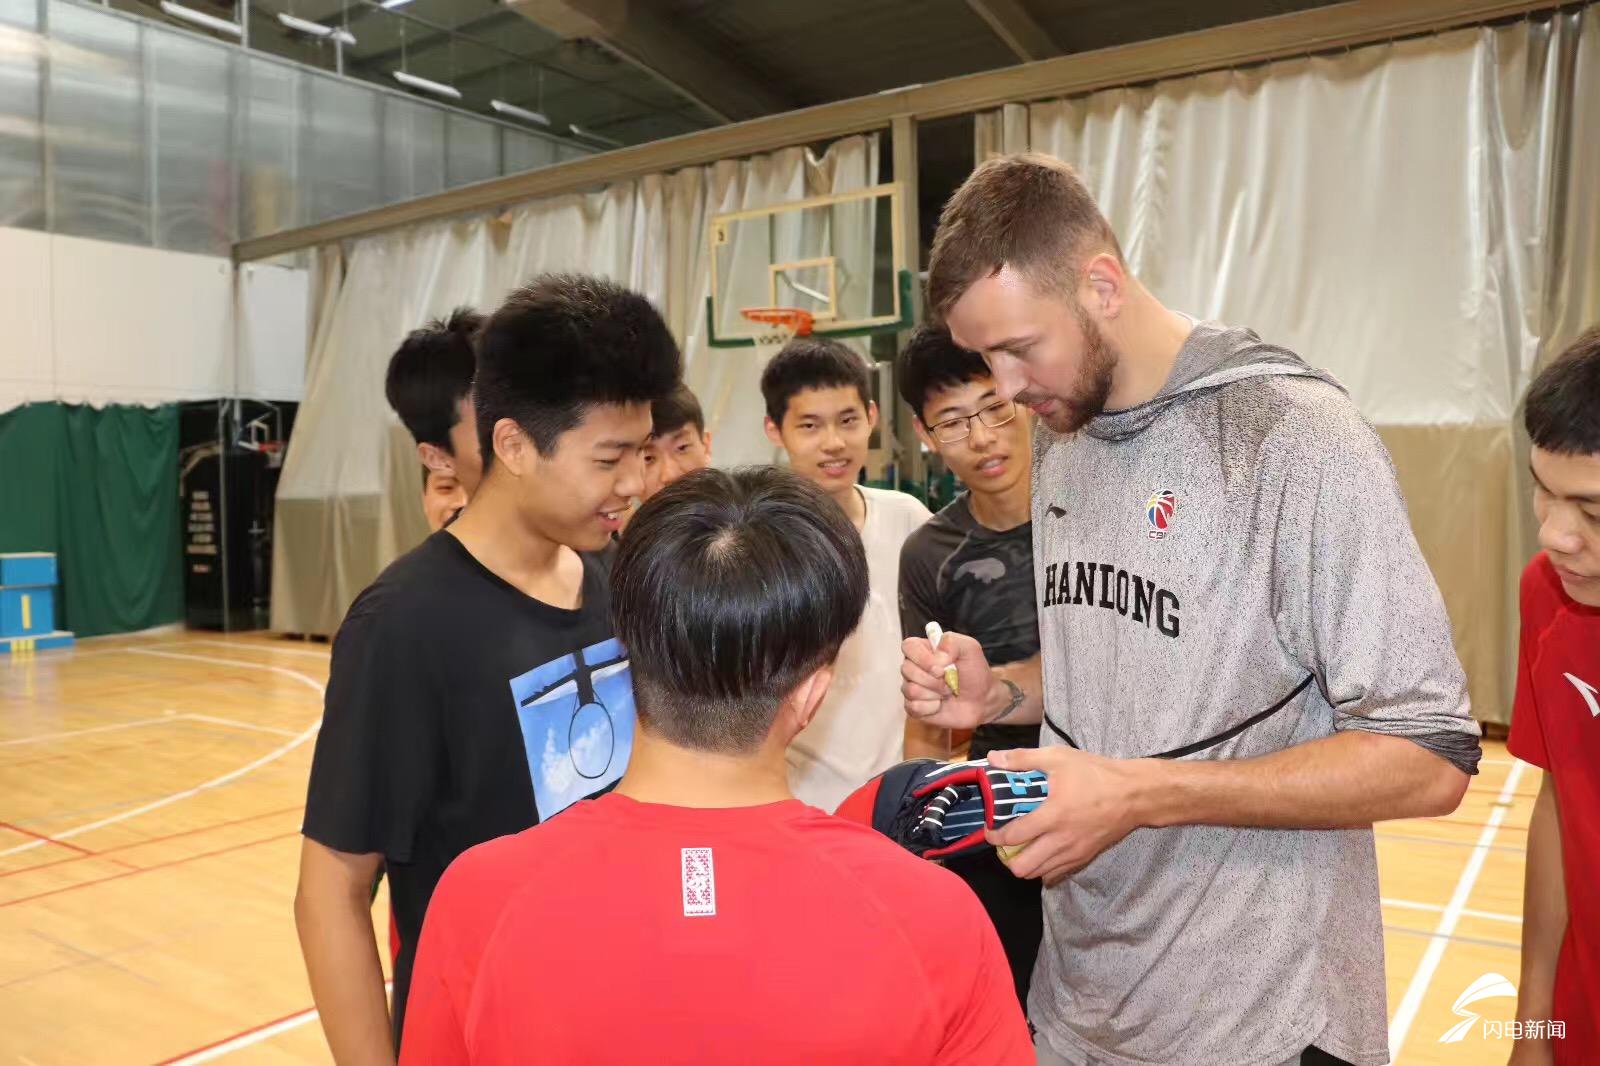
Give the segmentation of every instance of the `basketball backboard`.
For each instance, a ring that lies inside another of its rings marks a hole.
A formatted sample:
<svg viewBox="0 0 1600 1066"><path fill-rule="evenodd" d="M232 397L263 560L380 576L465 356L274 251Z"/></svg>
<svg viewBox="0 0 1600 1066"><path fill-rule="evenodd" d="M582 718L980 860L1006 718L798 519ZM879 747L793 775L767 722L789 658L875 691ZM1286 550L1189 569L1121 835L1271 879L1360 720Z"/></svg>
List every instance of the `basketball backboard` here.
<svg viewBox="0 0 1600 1066"><path fill-rule="evenodd" d="M911 328L913 276L903 263L899 183L890 183L859 190L718 215L710 219L711 291L707 304L708 342L717 347L754 345L763 334L763 325L745 319L740 310L753 307L792 307L811 313L815 335L858 336Z"/></svg>

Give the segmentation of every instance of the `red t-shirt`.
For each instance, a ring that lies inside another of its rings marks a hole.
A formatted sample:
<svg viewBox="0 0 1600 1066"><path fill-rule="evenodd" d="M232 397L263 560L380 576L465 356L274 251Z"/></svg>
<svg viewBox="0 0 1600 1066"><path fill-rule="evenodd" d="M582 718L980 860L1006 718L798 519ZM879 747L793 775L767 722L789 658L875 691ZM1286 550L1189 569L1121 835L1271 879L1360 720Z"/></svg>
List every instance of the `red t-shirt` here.
<svg viewBox="0 0 1600 1066"><path fill-rule="evenodd" d="M1548 558L1541 552L1526 568L1521 583L1521 635L1517 691L1508 746L1513 755L1552 773L1560 816L1565 881L1569 918L1556 972L1553 1019L1566 1021L1566 1039L1551 1041L1558 1064L1600 1063L1600 1026L1594 1012L1600 1000L1600 901L1593 886L1600 882L1600 611L1568 599Z"/></svg>
<svg viewBox="0 0 1600 1066"><path fill-rule="evenodd" d="M546 824L472 848L448 868L429 905L415 969L401 1054L402 1065L623 1062L715 1064L1032 1064L1034 1055L1003 952L986 914L965 884L949 872L905 852L875 832L792 801L747 808L697 809L645 804L616 794L577 803Z"/></svg>

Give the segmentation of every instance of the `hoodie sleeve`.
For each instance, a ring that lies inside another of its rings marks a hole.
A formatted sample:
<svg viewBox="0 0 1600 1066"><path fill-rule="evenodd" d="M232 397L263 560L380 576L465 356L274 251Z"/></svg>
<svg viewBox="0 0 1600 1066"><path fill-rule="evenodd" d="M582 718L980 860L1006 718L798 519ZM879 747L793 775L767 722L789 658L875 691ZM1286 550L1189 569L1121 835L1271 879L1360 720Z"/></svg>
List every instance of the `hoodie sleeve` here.
<svg viewBox="0 0 1600 1066"><path fill-rule="evenodd" d="M1360 730L1409 738L1468 773L1476 773L1481 750L1478 727L1471 717L1465 675L1453 645L1451 626L1437 585L1415 539L1390 457L1378 436L1343 395L1316 396L1303 413L1280 428L1274 449L1280 462L1282 499L1274 571L1275 616L1280 639L1316 679L1335 711L1335 731Z"/></svg>

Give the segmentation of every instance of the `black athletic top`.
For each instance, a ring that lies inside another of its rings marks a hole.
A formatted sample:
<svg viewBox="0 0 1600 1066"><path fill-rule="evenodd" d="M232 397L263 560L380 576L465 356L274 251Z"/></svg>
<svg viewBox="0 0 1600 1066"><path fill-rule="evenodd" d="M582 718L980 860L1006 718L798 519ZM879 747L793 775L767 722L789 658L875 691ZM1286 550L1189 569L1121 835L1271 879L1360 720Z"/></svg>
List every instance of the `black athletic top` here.
<svg viewBox="0 0 1600 1066"><path fill-rule="evenodd" d="M1001 532L980 525L971 513L968 493L964 492L908 537L902 549L899 580L899 605L904 636L923 636L928 621L937 621L943 629L976 638L992 666L1025 660L1039 651L1040 641L1035 600L1031 521ZM1038 746L1039 726L981 726L973 736L971 758L982 758L989 750Z"/></svg>
<svg viewBox="0 0 1600 1066"><path fill-rule="evenodd" d="M390 882L392 907L401 943L395 967L394 1020L397 1047L424 910L443 871L463 851L487 840L526 829L580 799L608 788L620 777L631 752L634 712L628 661L609 624L609 554L586 556L580 607L567 611L528 597L488 570L451 533L441 530L389 566L353 603L334 643L324 716L311 769L303 833L338 852L383 854Z"/></svg>

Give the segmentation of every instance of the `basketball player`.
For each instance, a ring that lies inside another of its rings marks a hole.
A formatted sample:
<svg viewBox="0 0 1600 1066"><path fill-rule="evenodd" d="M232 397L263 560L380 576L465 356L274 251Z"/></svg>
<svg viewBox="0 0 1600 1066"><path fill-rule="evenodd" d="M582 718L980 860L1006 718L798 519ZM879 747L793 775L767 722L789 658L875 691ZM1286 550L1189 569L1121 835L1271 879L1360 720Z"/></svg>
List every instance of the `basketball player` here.
<svg viewBox="0 0 1600 1066"><path fill-rule="evenodd" d="M483 316L468 308L458 308L447 318L435 320L409 334L390 359L385 385L386 398L412 436L425 472L423 504L432 529L437 530L445 521L434 522L441 512L446 520L469 499L481 476L482 464L470 393L475 369L474 338L484 323ZM451 510L444 509L458 498L460 502Z"/></svg>
<svg viewBox="0 0 1600 1066"><path fill-rule="evenodd" d="M1600 1025L1594 1010L1600 999L1600 905L1593 886L1600 877L1600 600L1600 328L1592 328L1540 374L1528 391L1524 420L1529 436L1541 551L1526 568L1521 585L1521 636L1518 681L1509 746L1511 753L1545 770L1529 828L1518 1016L1524 1023L1564 1023L1564 1035L1520 1040L1510 1060L1514 1066L1575 1066L1600 1061Z"/></svg>
<svg viewBox="0 0 1600 1066"><path fill-rule="evenodd" d="M415 950L429 898L446 866L468 847L549 818L576 800L616 783L631 751L633 707L626 652L613 636L609 603L607 546L628 501L643 488L639 450L650 431L650 405L678 384L680 353L659 314L644 298L607 281L574 275L546 275L514 293L482 328L474 399L486 474L461 518L388 567L355 601L338 633L308 791L296 918L314 997L335 1059L341 1063L391 1062L403 1024ZM378 863L386 864L401 947L396 964L392 1034L367 906Z"/></svg>
<svg viewBox="0 0 1600 1066"><path fill-rule="evenodd" d="M944 328L927 325L917 328L898 358L896 377L900 394L914 414L914 429L923 443L936 453L966 489L906 540L900 559L899 598L903 636L923 636L929 621L975 638L1000 677L1016 674L1037 684L1038 621L1033 598L1033 557L1030 506L1031 425L1028 413L1000 395L983 357L954 345ZM971 885L996 926L1009 961L1020 1001L1025 1003L1042 933L1039 882L1013 877L991 847L971 855L948 860L947 864ZM1038 745L1039 725L1007 725L1004 711L999 720L979 726L971 738L970 759L982 759L992 750ZM1013 694L1018 708L1027 697L1019 686Z"/></svg>
<svg viewBox="0 0 1600 1066"><path fill-rule="evenodd" d="M1050 799L991 838L1014 852L1012 872L1045 881L1045 933L1028 1003L1042 1063L1106 1062L1276 1064L1389 1061L1382 932L1371 822L1446 814L1457 806L1481 752L1439 591L1413 537L1387 452L1337 382L1248 330L1195 320L1166 308L1130 273L1114 235L1074 170L1045 156L994 159L978 168L945 207L930 259L929 303L960 345L985 355L1002 397L1029 405L1042 422L1035 444L1033 515L1044 700L1041 750L991 753L993 764L1048 772ZM906 641L907 712L956 729L981 725L1013 702L972 637L956 633L936 652L921 638ZM958 666L960 696L953 696L939 675L949 662Z"/></svg>
<svg viewBox="0 0 1600 1066"><path fill-rule="evenodd" d="M639 724L632 760L615 793L576 804L558 819L471 850L446 872L429 907L402 1054L407 1066L518 1062L800 1066L841 1063L1023 1066L1034 1058L999 945L981 909L961 881L871 831L798 803L789 788L785 747L811 723L829 688L834 660L867 603L868 563L855 528L819 490L791 472L767 467L693 473L646 501L621 541L612 575L616 631L631 652Z"/></svg>
<svg viewBox="0 0 1600 1066"><path fill-rule="evenodd" d="M865 542L871 583L870 597L862 623L840 651L832 693L819 710L814 725L789 748L791 783L798 798L831 813L854 788L904 758L907 727L899 708L900 625L896 613L900 553L907 536L930 517L928 509L908 494L858 485L878 416L865 363L855 352L836 340L808 335L789 341L765 368L760 382L767 412L765 427L769 439L787 451L792 468L824 491L844 512Z"/></svg>

